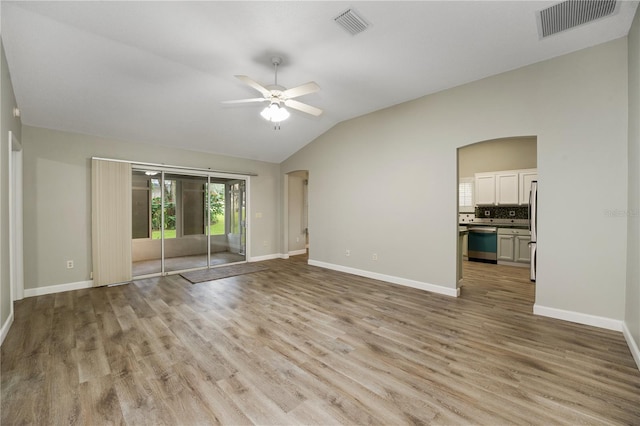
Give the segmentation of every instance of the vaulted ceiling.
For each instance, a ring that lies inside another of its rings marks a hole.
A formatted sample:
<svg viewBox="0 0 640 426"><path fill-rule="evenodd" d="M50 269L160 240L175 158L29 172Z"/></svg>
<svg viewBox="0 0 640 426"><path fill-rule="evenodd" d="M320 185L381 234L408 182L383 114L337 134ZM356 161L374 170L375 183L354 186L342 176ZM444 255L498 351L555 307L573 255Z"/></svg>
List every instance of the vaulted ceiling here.
<svg viewBox="0 0 640 426"><path fill-rule="evenodd" d="M543 39L539 37L536 12L558 2L538 1L486 1L262 2L81 1L19 2L3 1L1 34L23 123L28 125L279 163L339 122L432 93L625 36L631 26L637 2L620 2L614 14ZM278 73L278 83L289 88L314 80L322 90L297 99L325 110L318 118L294 111L277 131L258 114L265 104L223 105L221 101L261 96L233 76L243 74L264 85L273 84L274 74L270 58L275 55L284 58ZM370 25L364 32L353 36L335 22L334 18L351 7Z"/></svg>

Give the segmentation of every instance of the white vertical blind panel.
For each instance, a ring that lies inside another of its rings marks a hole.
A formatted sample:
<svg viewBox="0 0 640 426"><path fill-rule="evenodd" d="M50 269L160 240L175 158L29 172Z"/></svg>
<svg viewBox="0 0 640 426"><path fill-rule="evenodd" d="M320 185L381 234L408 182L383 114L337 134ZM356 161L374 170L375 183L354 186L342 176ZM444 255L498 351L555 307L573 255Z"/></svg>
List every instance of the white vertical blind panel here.
<svg viewBox="0 0 640 426"><path fill-rule="evenodd" d="M132 213L131 176L131 163L117 162L93 159L92 164L92 242L93 274L94 286L99 286L130 281L132 277L131 268L131 234L132 226L131 217Z"/></svg>

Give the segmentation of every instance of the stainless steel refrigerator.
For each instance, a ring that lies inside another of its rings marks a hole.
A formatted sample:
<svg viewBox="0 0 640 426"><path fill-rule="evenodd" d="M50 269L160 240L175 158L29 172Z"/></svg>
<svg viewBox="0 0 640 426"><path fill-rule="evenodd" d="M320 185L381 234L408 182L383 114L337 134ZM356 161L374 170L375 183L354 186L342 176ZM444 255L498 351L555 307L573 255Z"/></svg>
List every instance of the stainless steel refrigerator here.
<svg viewBox="0 0 640 426"><path fill-rule="evenodd" d="M537 181L532 181L530 190L529 205L529 228L531 235L529 246L530 246L530 258L531 262L530 267L530 278L534 283L536 280L536 271L537 249L537 199L538 185Z"/></svg>

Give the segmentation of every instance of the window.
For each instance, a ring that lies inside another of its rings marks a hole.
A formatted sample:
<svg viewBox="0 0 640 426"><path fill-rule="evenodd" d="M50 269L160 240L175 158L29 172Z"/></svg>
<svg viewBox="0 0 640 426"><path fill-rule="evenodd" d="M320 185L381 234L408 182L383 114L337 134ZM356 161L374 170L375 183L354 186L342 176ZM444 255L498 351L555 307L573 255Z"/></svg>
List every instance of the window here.
<svg viewBox="0 0 640 426"><path fill-rule="evenodd" d="M225 235L225 183L209 183L209 203L210 235Z"/></svg>
<svg viewBox="0 0 640 426"><path fill-rule="evenodd" d="M201 178L185 179L181 181L181 198L182 202L181 206L182 218L182 235L205 235L207 218L206 217L206 200L205 193L207 182L206 178Z"/></svg>
<svg viewBox="0 0 640 426"><path fill-rule="evenodd" d="M132 177L132 238L137 239L150 237L150 196L149 181L145 176L141 176L134 173Z"/></svg>
<svg viewBox="0 0 640 426"><path fill-rule="evenodd" d="M166 174L164 182L164 232L166 240L189 235L206 235L206 228L209 224L209 235L225 235L229 231L225 228L226 194L231 185L220 182L214 182L207 184L206 178L198 177L180 177ZM161 179L159 175L145 175L145 171L134 171L132 178L132 239L161 239L162 205L162 196ZM234 226L237 217L232 217L230 226ZM207 204L206 193L210 197Z"/></svg>
<svg viewBox="0 0 640 426"><path fill-rule="evenodd" d="M164 203L165 208L164 215L164 235L165 239L176 238L176 196L177 180L165 179L164 184ZM151 203L152 235L152 239L161 239L162 205L162 195L161 182L160 178L151 178L151 194L152 198Z"/></svg>
<svg viewBox="0 0 640 426"><path fill-rule="evenodd" d="M460 178L459 183L458 193L459 203L459 212L474 212L474 185L473 178Z"/></svg>

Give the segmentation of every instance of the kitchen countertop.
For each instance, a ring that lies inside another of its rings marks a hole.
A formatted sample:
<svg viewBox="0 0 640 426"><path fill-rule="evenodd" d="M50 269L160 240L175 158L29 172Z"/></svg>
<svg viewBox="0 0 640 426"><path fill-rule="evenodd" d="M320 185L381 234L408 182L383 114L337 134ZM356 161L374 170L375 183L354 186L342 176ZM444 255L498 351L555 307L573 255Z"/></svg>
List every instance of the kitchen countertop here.
<svg viewBox="0 0 640 426"><path fill-rule="evenodd" d="M463 224L459 224L459 228L478 227L488 227L505 228L528 229L528 225L520 224L502 224L480 223L465 223Z"/></svg>

